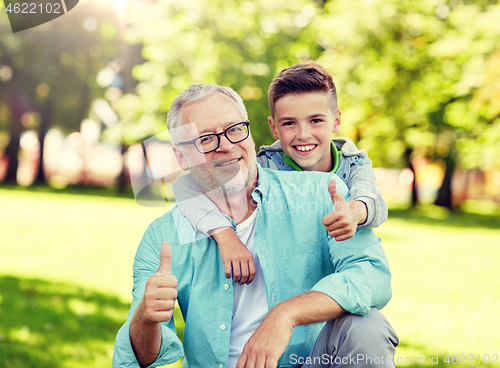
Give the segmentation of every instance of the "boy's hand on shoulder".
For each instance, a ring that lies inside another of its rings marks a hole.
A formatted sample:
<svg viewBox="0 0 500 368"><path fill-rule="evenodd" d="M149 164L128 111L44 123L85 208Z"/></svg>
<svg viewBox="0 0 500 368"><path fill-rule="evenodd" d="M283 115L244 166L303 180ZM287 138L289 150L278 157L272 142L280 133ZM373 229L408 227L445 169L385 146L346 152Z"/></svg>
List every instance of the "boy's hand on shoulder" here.
<svg viewBox="0 0 500 368"><path fill-rule="evenodd" d="M366 205L360 201L346 201L336 189L336 181L332 179L329 184L328 189L335 208L335 211L325 216L322 221L330 236L335 238L336 241L342 241L347 240L353 237L356 231L358 224L362 223L366 221L367 213Z"/></svg>
<svg viewBox="0 0 500 368"><path fill-rule="evenodd" d="M219 252L224 263L225 274L226 278L231 278L231 268L233 272L233 281L237 282L241 285L245 284L249 284L254 280L256 273L256 268L252 254L240 240L232 228L229 227L224 230L213 234L212 237L217 241L219 248Z"/></svg>

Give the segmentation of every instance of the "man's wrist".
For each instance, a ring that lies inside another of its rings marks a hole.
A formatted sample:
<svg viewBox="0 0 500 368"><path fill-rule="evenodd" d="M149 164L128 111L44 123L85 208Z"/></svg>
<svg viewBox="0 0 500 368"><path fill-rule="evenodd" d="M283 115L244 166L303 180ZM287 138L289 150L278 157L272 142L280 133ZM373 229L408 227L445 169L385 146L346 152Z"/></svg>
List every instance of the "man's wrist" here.
<svg viewBox="0 0 500 368"><path fill-rule="evenodd" d="M279 304L272 309L270 313L275 313L279 314L281 318L280 323L293 327L300 325L304 325L318 322L322 322L337 318L346 311L332 298L322 292L316 291L311 291L307 293L297 296Z"/></svg>
<svg viewBox="0 0 500 368"><path fill-rule="evenodd" d="M292 298L275 306L270 312L269 315L274 318L279 319L281 325L289 326L292 328L300 324L301 309L299 305L296 305L293 298Z"/></svg>
<svg viewBox="0 0 500 368"><path fill-rule="evenodd" d="M152 364L157 358L160 352L162 343L161 322L154 322L148 321L143 312L142 306L139 305L132 319L129 330L129 336L134 354L141 368L142 367L146 367Z"/></svg>

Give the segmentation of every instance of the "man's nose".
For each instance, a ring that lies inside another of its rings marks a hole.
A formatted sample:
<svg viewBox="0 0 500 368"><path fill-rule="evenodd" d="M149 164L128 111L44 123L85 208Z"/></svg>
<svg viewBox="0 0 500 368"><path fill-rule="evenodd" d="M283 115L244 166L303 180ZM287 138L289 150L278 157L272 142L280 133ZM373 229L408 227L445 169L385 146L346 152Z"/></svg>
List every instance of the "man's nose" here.
<svg viewBox="0 0 500 368"><path fill-rule="evenodd" d="M219 152L227 152L231 150L234 146L234 144L229 141L225 135L221 135L220 138L219 146L216 151Z"/></svg>

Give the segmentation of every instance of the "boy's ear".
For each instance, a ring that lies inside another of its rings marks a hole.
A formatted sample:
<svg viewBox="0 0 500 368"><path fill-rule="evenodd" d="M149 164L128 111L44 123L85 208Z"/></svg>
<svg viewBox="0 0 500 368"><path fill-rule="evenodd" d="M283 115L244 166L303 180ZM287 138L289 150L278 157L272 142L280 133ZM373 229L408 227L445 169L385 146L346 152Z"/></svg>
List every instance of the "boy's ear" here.
<svg viewBox="0 0 500 368"><path fill-rule="evenodd" d="M342 110L338 109L335 114L334 118L334 122L332 130L333 133L337 133L339 131L341 120L341 111Z"/></svg>
<svg viewBox="0 0 500 368"><path fill-rule="evenodd" d="M189 167L186 161L184 156L179 147L174 145L173 147L173 151L181 169L185 170L185 171L189 170Z"/></svg>
<svg viewBox="0 0 500 368"><path fill-rule="evenodd" d="M281 139L279 137L279 136L273 117L269 116L268 118L268 122L270 126L272 133L273 133L273 137L277 140Z"/></svg>

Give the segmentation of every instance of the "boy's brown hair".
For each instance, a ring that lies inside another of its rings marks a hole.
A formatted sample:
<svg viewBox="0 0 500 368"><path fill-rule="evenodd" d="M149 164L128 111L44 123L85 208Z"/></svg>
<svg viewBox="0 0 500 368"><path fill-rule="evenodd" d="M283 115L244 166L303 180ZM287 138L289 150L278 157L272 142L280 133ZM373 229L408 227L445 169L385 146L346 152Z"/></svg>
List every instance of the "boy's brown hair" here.
<svg viewBox="0 0 500 368"><path fill-rule="evenodd" d="M268 95L268 101L273 118L275 114L275 104L278 99L290 93L301 94L299 93L322 91L328 93L330 98L330 107L334 113L337 109L337 94L335 85L332 76L327 70L313 60L302 64L297 64L282 70L273 80L269 88Z"/></svg>

